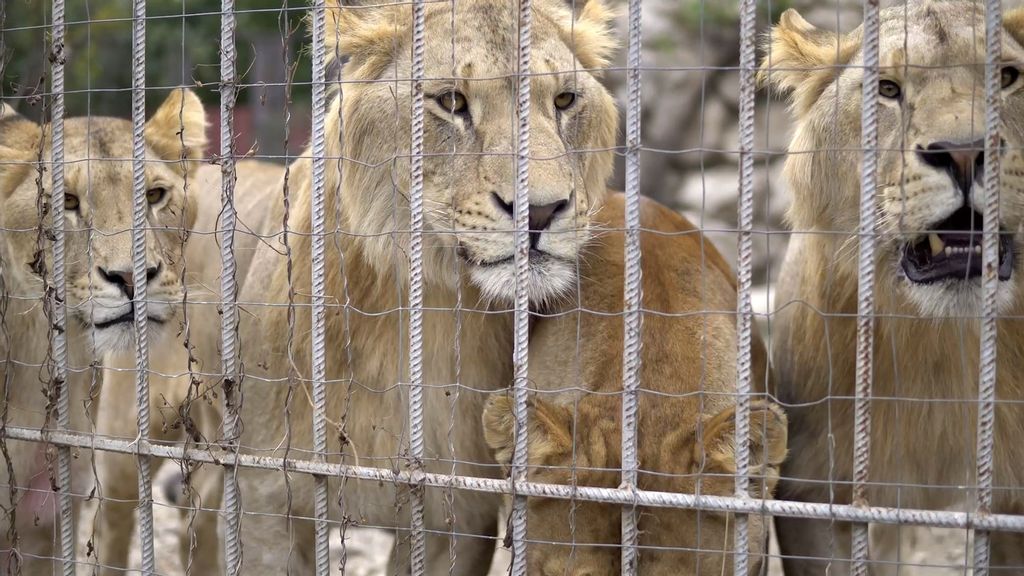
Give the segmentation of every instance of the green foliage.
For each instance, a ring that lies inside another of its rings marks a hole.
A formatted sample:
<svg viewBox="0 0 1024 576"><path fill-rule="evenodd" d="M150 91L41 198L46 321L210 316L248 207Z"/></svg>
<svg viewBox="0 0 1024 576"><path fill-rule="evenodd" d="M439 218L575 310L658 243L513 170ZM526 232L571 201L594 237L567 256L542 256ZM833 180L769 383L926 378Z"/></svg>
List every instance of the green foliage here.
<svg viewBox="0 0 1024 576"><path fill-rule="evenodd" d="M680 0L674 15L676 20L684 29L691 30L699 29L702 23L705 27L710 26L727 26L736 24L739 20L739 0ZM768 16L770 22L775 22L780 14L793 5L794 0L774 0L768 3L771 12ZM758 2L759 7L763 4Z"/></svg>
<svg viewBox="0 0 1024 576"><path fill-rule="evenodd" d="M126 116L131 103L132 4L130 0L66 0L65 82L68 114L92 113ZM220 0L148 0L146 19L146 76L148 105L150 109L165 97L167 88L180 85L201 86L197 91L207 104L217 103L220 74ZM236 66L242 85L284 81L286 53L289 67L294 69L292 99L309 100L309 63L301 51L308 38L304 18L308 6L305 0L238 0L236 7ZM45 93L49 46L50 0L0 0L0 98ZM18 103L18 109L30 114L37 98ZM259 88L249 88L249 98L258 99Z"/></svg>

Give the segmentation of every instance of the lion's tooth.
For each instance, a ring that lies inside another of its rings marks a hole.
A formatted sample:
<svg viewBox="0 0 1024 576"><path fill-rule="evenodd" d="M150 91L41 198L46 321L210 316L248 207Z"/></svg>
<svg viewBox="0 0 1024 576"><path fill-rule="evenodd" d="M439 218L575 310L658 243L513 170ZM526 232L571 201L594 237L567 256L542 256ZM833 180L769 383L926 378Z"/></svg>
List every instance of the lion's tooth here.
<svg viewBox="0 0 1024 576"><path fill-rule="evenodd" d="M944 250L946 255L947 256L951 256L953 252L953 248L948 246L946 246Z"/></svg>
<svg viewBox="0 0 1024 576"><path fill-rule="evenodd" d="M945 245L941 238L935 233L928 234L928 238L932 256L936 256L942 252ZM947 247L947 255L950 253Z"/></svg>
<svg viewBox="0 0 1024 576"><path fill-rule="evenodd" d="M974 248L974 252L977 254L981 254L982 250L982 249L981 245L975 245Z"/></svg>

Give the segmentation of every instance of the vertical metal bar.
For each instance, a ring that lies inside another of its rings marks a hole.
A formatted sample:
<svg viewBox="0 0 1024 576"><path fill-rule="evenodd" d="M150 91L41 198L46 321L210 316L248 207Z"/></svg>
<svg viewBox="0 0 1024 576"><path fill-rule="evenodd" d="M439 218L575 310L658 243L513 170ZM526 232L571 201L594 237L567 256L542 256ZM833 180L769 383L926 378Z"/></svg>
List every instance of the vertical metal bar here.
<svg viewBox="0 0 1024 576"><path fill-rule="evenodd" d="M862 130L861 138L862 158L859 229L857 339L854 421L853 485L852 502L858 506L868 506L867 487L870 458L871 409L870 404L873 375L875 250L877 158L877 118L879 67L879 39L880 17L878 0L865 0L863 31ZM852 573L856 576L868 576L868 523L857 523L852 526Z"/></svg>
<svg viewBox="0 0 1024 576"><path fill-rule="evenodd" d="M322 462L326 461L326 418L325 414L326 396L325 323L326 318L325 263L325 171L326 164L325 135L326 98L325 93L326 63L325 58L325 13L324 0L316 0L311 8L313 45L312 66L312 143L311 258L312 262L311 297L312 308L311 339L311 367L313 406L312 426L314 459ZM316 574L323 576L329 574L328 476L316 475L314 479L315 555Z"/></svg>
<svg viewBox="0 0 1024 576"><path fill-rule="evenodd" d="M622 422L622 465L621 488L637 491L637 471L638 465L636 429L638 414L637 391L639 387L642 319L641 306L643 297L640 240L640 171L639 158L641 143L641 43L642 37L641 0L629 0L629 13L627 83L625 191L626 195L625 211L624 326ZM636 506L623 506L621 513L622 544L621 565L623 576L636 575L638 563L637 545L638 539Z"/></svg>
<svg viewBox="0 0 1024 576"><path fill-rule="evenodd" d="M424 226L423 183L424 105L423 79L425 75L424 48L425 5L423 0L414 0L412 7L412 52L410 182L410 280L409 303L410 310L409 371L409 414L411 471L415 474L422 471L424 453L423 392L423 324L423 236ZM412 500L411 510L410 559L411 573L415 576L425 574L425 557L426 553L424 509L424 487L420 484L412 484L410 488Z"/></svg>
<svg viewBox="0 0 1024 576"><path fill-rule="evenodd" d="M149 421L149 360L147 316L147 213L145 165L146 161L145 123L146 69L146 0L133 0L132 74L133 178L132 235L132 260L134 291L133 304L136 339L136 377L138 438L137 445L141 446L148 441ZM141 450L137 458L139 509L139 532L141 555L141 570L143 574L155 574L152 492L149 457Z"/></svg>
<svg viewBox="0 0 1024 576"><path fill-rule="evenodd" d="M980 329L980 351L977 435L977 514L990 514L992 504L994 428L997 347L996 296L998 284L999 250L999 226L1000 170L1002 145L1000 131L1001 101L1002 7L1000 0L987 0L986 6L985 121L983 234L982 247L982 315ZM975 531L974 551L974 576L988 576L990 569L990 534L986 531Z"/></svg>
<svg viewBox="0 0 1024 576"><path fill-rule="evenodd" d="M737 272L738 291L737 302L737 334L738 338L735 425L735 458L736 462L735 495L739 498L749 498L749 427L751 383L752 379L751 350L753 311L751 302L753 201L755 76L756 72L756 0L742 0L740 8L740 54L739 169ZM748 571L749 537L747 514L737 514L735 518L734 573L746 575Z"/></svg>
<svg viewBox="0 0 1024 576"><path fill-rule="evenodd" d="M64 83L66 56L64 49L65 33L65 4L63 0L54 0L52 4L51 82L52 109L51 128L52 140L51 157L52 181L50 203L52 216L53 250L53 289L49 305L51 312L50 334L53 360L51 381L57 392L57 430L66 430L70 424L70 408L66 330L65 241L64 227L65 223L64 200L65 193L64 148ZM65 576L72 576L75 571L75 559L70 447L57 446L57 479L62 571Z"/></svg>
<svg viewBox="0 0 1024 576"><path fill-rule="evenodd" d="M530 108L531 84L530 66L532 33L532 0L519 0L519 42L517 76L517 135L515 160L516 176L513 217L515 226L514 235L515 292L514 305L514 415L516 432L511 474L514 494L516 483L527 480L528 448L527 406L529 315L529 199ZM526 576L526 496L513 495L512 526L513 556L511 576Z"/></svg>
<svg viewBox="0 0 1024 576"><path fill-rule="evenodd" d="M222 177L222 209L218 224L220 238L222 267L221 282L221 338L224 405L222 432L227 449L237 453L239 428L238 401L239 376L238 371L237 330L238 325L237 304L236 266L233 249L236 215L234 207L235 173L233 115L237 94L235 60L235 27L234 0L222 0L221 11L220 67L221 71L220 96L220 157ZM241 505L238 489L236 466L225 466L224 477L223 511L225 524L224 557L226 572L229 576L236 576L241 573L240 517Z"/></svg>

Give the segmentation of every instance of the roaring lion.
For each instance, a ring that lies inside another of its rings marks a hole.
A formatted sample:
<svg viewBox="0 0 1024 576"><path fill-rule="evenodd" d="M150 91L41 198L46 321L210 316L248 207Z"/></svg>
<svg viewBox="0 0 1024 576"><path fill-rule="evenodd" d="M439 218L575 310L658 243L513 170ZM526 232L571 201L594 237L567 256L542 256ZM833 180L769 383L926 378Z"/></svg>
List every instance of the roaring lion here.
<svg viewBox="0 0 1024 576"><path fill-rule="evenodd" d="M715 248L683 217L652 201L641 201L643 316L638 430L639 489L730 496L735 492L736 285L730 270ZM594 220L609 231L587 245L578 301L535 321L530 342L530 383L540 391L530 400L529 481L611 488L620 486L621 451L624 271L623 195L611 196ZM620 574L621 510L615 505L531 497L528 502L528 574ZM734 534L731 514L664 508L639 510L640 573L647 575L720 575L732 569ZM758 396L752 407L750 441L752 492L770 498L786 448L786 418L779 407ZM483 412L486 438L502 465L510 462L515 434L510 396L496 394ZM764 517L750 516L751 574L759 574L768 537ZM759 338L754 338L754 389L764 391L768 356Z"/></svg>
<svg viewBox="0 0 1024 576"><path fill-rule="evenodd" d="M71 428L85 433L91 430L87 409L94 372L91 366L107 353L134 349L134 286L131 239L133 195L132 124L124 119L91 117L69 118L64 121L65 180L66 192L62 206L50 206L52 129L49 124L40 126L18 115L6 114L0 117L0 262L0 381L4 391L3 418L7 425L37 428L55 425L47 416L49 399L40 389L50 384L46 366L50 359L48 321L41 302L53 280L49 210L65 210L65 253L68 356ZM185 231L193 225L197 210L184 191L185 173L193 168L206 147L205 117L201 103L191 91L174 90L145 125L147 201L148 205L146 240L148 327L154 341L174 323L182 286L180 263ZM0 465L0 484L4 484L0 505L8 512L12 530L5 531L4 548L15 550L6 561L21 564L22 574L52 574L55 545L53 498L47 460L41 446L6 440L7 465ZM75 459L73 489L78 496L88 492L88 457Z"/></svg>
<svg viewBox="0 0 1024 576"><path fill-rule="evenodd" d="M976 483L977 409L980 347L982 188L984 117L985 14L980 2L962 1L914 3L882 11L878 121L878 238L875 269L875 330L868 502L873 505L936 509L954 507L973 512L972 485ZM815 27L790 9L773 30L761 78L788 93L796 125L784 171L794 197L788 218L795 231L778 281L773 346L781 399L790 406L790 457L783 469L778 496L802 501L851 503L857 296L857 238L861 160L862 28L843 35ZM993 512L1024 512L1020 488L1024 486L1024 385L1024 334L1020 258L1024 203L1024 84L1024 11L1011 11L1005 17L1002 50L1002 135L997 304L999 333L996 394L994 480ZM830 560L833 574L848 572L851 541L848 523L779 518L776 523L787 574L822 574ZM1024 565L1024 540L1019 534L993 533L992 559L995 566ZM876 526L873 558L894 561L898 534ZM878 572L897 569L894 563L875 567Z"/></svg>
<svg viewBox="0 0 1024 576"><path fill-rule="evenodd" d="M426 6L424 189L425 204L423 350L425 456L421 465L428 471L492 477L501 474L484 441L480 417L486 394L511 382L512 324L508 304L513 298L513 220L517 39L518 6L501 0L479 1ZM331 0L326 13L328 53L345 55L343 98L333 98L328 109L326 163L326 376L329 461L401 469L408 466L409 318L408 314L410 219L411 10L408 5L346 7ZM617 123L615 102L595 77L614 49L609 13L599 0L576 2L576 13L561 0L541 0L533 4L529 206L531 235L529 293L534 304L558 300L574 286L579 246L589 239L589 218L604 196L612 165ZM242 384L242 447L258 455L310 456L312 411L310 391L311 349L311 160L307 157L293 164L287 247L281 235L258 247L240 298L252 314L242 314L239 338L246 377ZM242 496L244 574L310 573L313 559L313 478L279 472L243 470L237 474ZM490 494L426 489L427 573L482 574L492 560L501 498ZM397 528L409 527L408 487L331 479L331 520ZM390 572L408 569L407 536L401 535ZM284 208L278 203L267 221L282 222Z"/></svg>

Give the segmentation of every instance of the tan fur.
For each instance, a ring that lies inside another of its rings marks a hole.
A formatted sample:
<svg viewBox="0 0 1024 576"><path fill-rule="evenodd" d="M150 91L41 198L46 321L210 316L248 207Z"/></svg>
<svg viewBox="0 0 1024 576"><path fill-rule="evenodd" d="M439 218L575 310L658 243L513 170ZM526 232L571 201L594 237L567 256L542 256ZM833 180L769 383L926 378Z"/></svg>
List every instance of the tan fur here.
<svg viewBox="0 0 1024 576"><path fill-rule="evenodd" d="M98 376L90 366L108 352L134 349L131 323L100 329L93 325L132 310L127 296L100 271L131 271L132 129L129 121L110 118L68 118L64 122L65 191L81 201L77 212L65 211L65 256L71 428L82 432L92 431L86 413ZM39 391L48 380L46 369L49 333L42 303L45 286L52 283L52 246L43 230L51 228L49 210L65 206L48 206L51 187L51 126L39 126L17 116L0 117L0 240L0 307L4 308L0 330L0 378L7 401L3 406L7 424L37 428L52 422L47 416L47 398ZM146 184L167 188L167 197L149 209L146 239L147 266L160 269L147 285L150 341L158 341L165 328L173 323L181 295L180 264L184 229L192 225L196 212L194 203L186 200L183 175L197 166L190 161L203 152L205 120L198 98L189 91L175 91L146 124ZM54 495L49 492L48 474L38 446L8 441L14 478L8 477L8 468L0 465L2 484L16 486L20 490L3 492L2 506L18 505L13 510L18 541L4 541L4 548L14 545L24 555L24 574L51 574L52 563L27 555L53 556L53 517L45 515ZM89 493L88 458L78 458L73 467L75 493ZM184 133L189 136L185 148L165 145L183 131L178 117L184 118ZM45 220L41 221L37 197L43 192Z"/></svg>
<svg viewBox="0 0 1024 576"><path fill-rule="evenodd" d="M188 344L182 341L184 334L168 335L152 344L150 363L150 439L171 442L185 441L200 447L220 437L221 403L214 390L215 380L204 375L220 371L216 358L201 358L196 351L218 347L220 333L219 303L222 270L218 220L221 214L221 166L204 165L191 174L191 191L199 212L183 257L188 288ZM128 559L129 544L135 524L134 510L138 505L137 462L134 457L106 452L97 453L97 476L107 499L97 509L97 556L104 561L100 574L120 574ZM234 204L237 218L234 251L238 283L243 283L256 248L261 241L259 234L275 233L280 226L266 221L268 206L281 198L284 165L244 159L237 163ZM192 504L204 510L181 522L189 531L180 537L182 566L190 566L193 574L216 574L222 572L216 510L220 507L222 476L220 466L188 467ZM136 366L133 353L108 354L103 361L103 398L97 410L97 432L128 439L136 435Z"/></svg>
<svg viewBox="0 0 1024 576"><path fill-rule="evenodd" d="M638 433L639 489L726 496L734 494L735 455L736 287L730 270L715 248L683 217L651 201L641 201L643 316ZM531 481L612 488L620 485L623 339L624 233L606 232L586 249L579 302L546 312L555 315L536 319L530 339L530 384L539 391L530 398L528 440ZM586 574L593 576L619 575L620 509L613 505L532 498L528 502L528 573L537 575ZM719 576L732 566L733 524L732 515L654 508L639 510L640 546L640 573L653 576L682 574ZM753 492L770 497L786 452L786 416L761 395L752 405L750 446ZM486 439L501 463L509 465L516 436L511 398L502 394L491 398L483 415ZM767 530L763 517L750 518L751 574L757 574L764 559ZM620 231L624 226L623 195L613 195L595 218L602 227ZM763 392L767 376L766 351L756 336L753 345L755 391Z"/></svg>
<svg viewBox="0 0 1024 576"><path fill-rule="evenodd" d="M879 105L878 237L875 288L875 325L869 504L932 509L955 507L973 512L973 493L958 487L975 484L979 343L980 283L976 280L925 286L908 282L898 261L903 247L965 204L964 195L945 171L924 164L915 151L936 141L969 142L984 136L983 67L985 48L983 7L970 1L926 1L883 11L881 29L881 76L902 85L903 101L882 100ZM796 126L784 172L795 198L788 216L795 231L777 287L773 358L783 401L791 404L791 451L782 476L798 479L779 484L780 498L815 501L849 503L853 456L853 402L856 359L857 267L860 171L860 148L861 84L860 29L842 36L814 28L789 12L772 32L772 50L761 71L775 87L793 91ZM1020 259L1024 218L1024 89L1019 81L1003 91L1002 135L1008 146L1002 157L1000 227L1015 234L1016 267L1010 280L998 282L997 313L1019 318L1024 310ZM850 537L847 525L777 519L788 574L821 574L826 564L799 561L803 557L832 557L832 574L847 574ZM995 420L995 485L1011 488L996 492L993 512L1022 511L1024 411L1017 402L997 405ZM999 319L996 397L1007 402L1024 399L1024 333L1018 319ZM1008 12L1002 50L1005 63L1024 66L1024 12ZM1020 535L998 534L993 536L994 565L1024 564ZM891 560L897 535L886 533L875 541L874 557ZM975 183L969 199L976 211L981 207L981 186ZM877 573L890 573L896 565L878 566ZM812 484L801 479L833 482Z"/></svg>
<svg viewBox="0 0 1024 576"><path fill-rule="evenodd" d="M453 32L450 3L426 5L424 205L425 209L423 355L426 470L490 477L499 473L482 438L480 418L486 391L506 386L511 379L511 315L504 312L511 297L512 221L500 205L511 201L514 188L515 100L516 9L502 0L456 3ZM407 468L408 305L410 98L410 21L407 6L342 7L332 0L324 17L331 53L346 55L344 99L333 99L328 109L326 167L326 364L329 461L403 469ZM602 14L596 0L575 18L559 1L535 2L532 92L530 202L536 205L567 203L540 238L531 265L530 293L535 302L558 300L571 290L579 246L589 238L589 216L602 200L612 164L617 115L613 100L580 60L615 44L608 35L591 34L589 52L576 54L563 38L567 28L592 25L586 18ZM240 300L276 306L252 306L258 314L242 314L240 337L246 377L242 384L243 445L262 455L304 454L311 446L310 366L311 161L303 158L291 166L290 268L280 235L258 247ZM247 516L243 523L244 573L253 574L310 573L313 523L280 518L289 502L295 517L312 516L312 479L269 472L239 471L245 511L272 514ZM408 527L407 487L331 479L331 515L379 526ZM458 491L449 507L442 491L425 491L427 529L485 536L496 534L499 497ZM493 552L493 540L463 536L455 540L455 574L485 574ZM429 536L427 573L448 573L449 538ZM437 102L438 95L453 88L465 93L471 119L455 117ZM580 93L575 108L555 113L554 98L565 89ZM408 554L404 532L390 572L407 570ZM267 221L282 222L283 210L277 202ZM294 329L289 330L288 299L295 301ZM452 33L457 49L452 64Z"/></svg>

